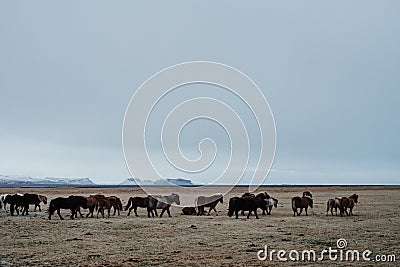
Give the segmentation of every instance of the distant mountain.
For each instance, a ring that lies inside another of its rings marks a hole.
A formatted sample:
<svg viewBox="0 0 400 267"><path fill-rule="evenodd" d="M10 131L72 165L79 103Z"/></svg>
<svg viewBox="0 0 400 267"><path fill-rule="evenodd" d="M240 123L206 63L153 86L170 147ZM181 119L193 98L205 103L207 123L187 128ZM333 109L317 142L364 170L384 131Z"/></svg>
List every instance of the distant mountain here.
<svg viewBox="0 0 400 267"><path fill-rule="evenodd" d="M14 187L21 186L92 186L96 184L88 178L57 178L51 177L39 178L27 176L4 175L0 175L0 186Z"/></svg>
<svg viewBox="0 0 400 267"><path fill-rule="evenodd" d="M194 185L191 180L179 178L174 178L160 179L155 181L151 180L142 180L138 178L128 178L119 184L122 185L131 185L135 186L140 185L144 186L148 185L153 186L192 186Z"/></svg>

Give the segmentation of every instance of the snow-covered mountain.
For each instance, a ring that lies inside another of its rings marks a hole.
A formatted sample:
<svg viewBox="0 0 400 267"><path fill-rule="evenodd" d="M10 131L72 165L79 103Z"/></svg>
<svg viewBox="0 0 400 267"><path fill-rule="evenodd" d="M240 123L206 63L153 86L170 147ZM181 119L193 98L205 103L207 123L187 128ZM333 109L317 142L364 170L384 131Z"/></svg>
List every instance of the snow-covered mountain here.
<svg viewBox="0 0 400 267"><path fill-rule="evenodd" d="M88 178L59 178L49 177L39 178L27 176L5 175L0 175L0 185L7 186L57 186L68 185L85 186L89 186L96 184Z"/></svg>
<svg viewBox="0 0 400 267"><path fill-rule="evenodd" d="M182 186L190 186L194 185L191 180L179 178L175 178L161 179L155 181L151 180L142 180L138 178L128 178L119 184L122 185L140 185L144 186L148 185L152 186L156 185L157 186L169 186L173 185Z"/></svg>

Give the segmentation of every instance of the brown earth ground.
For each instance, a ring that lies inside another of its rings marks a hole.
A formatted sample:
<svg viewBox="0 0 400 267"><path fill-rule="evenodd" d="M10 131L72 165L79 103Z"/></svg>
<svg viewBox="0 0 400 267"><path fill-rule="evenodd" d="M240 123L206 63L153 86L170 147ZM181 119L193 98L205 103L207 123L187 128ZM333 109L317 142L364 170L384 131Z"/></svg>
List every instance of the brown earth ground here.
<svg viewBox="0 0 400 267"><path fill-rule="evenodd" d="M336 186L332 187L270 187L260 188L279 200L278 208L273 208L271 216L261 216L258 221L253 216L248 219L242 216L238 220L227 217L227 208L230 197L241 195L247 188L234 188L224 199L224 203L217 206L218 214L213 213L209 216L182 216L179 207L172 207L172 218L147 218L145 209L138 209L139 218L132 215L127 218L125 210L121 215L103 219L89 218L68 219L69 211L63 210L62 214L67 220L61 221L56 214L50 222L47 218L46 207L42 205L42 212L33 212L32 206L28 216L12 216L4 210L0 211L0 266L149 266L153 265L170 266L273 266L315 266L319 265L328 266L344 265L353 266L374 266L377 262L361 262L330 261L326 255L324 261L279 262L275 253L272 261L258 261L257 252L267 244L269 250L298 250L311 249L317 251L317 258L323 249L336 248L336 241L340 238L346 239L348 244L347 249L357 249L361 252L367 249L372 251L371 260L378 254L395 254L396 262L380 264L384 266L398 266L400 262L400 186ZM24 188L14 189L0 188L0 194L7 193L26 192L44 194L50 199L73 194L86 196L96 193L119 196L125 205L129 197L146 195L140 188ZM348 196L354 193L358 193L360 203L354 208L354 216L345 217L326 215L326 202L328 198L339 196ZM309 190L314 194L315 206L309 212L309 216L294 217L291 208L291 197L301 194L304 190ZM222 190L221 188L204 188L203 195L209 195ZM174 190L184 198L195 197L185 193L185 187ZM158 188L160 195L165 190Z"/></svg>

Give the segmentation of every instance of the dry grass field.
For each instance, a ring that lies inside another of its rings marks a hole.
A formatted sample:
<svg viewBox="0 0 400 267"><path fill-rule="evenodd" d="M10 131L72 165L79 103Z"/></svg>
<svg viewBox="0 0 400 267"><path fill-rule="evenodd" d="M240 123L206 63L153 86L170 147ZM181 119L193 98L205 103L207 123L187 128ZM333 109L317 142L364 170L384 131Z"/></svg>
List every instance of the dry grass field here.
<svg viewBox="0 0 400 267"><path fill-rule="evenodd" d="M46 212L47 207L43 207L42 212L30 212L28 216L11 216L3 211L0 212L0 235L1 239L0 258L0 266L195 266L290 266L294 265L303 266L335 266L339 265L356 266L376 265L376 262L364 262L329 261L326 256L325 261L279 262L275 253L274 261L259 261L256 253L266 245L271 249L297 250L312 249L319 252L330 247L335 249L337 239L342 238L347 239L348 249L357 249L361 252L368 249L374 253L369 257L373 259L376 254L396 254L396 262L382 264L382 266L397 266L400 262L400 187L338 187L272 187L260 189L279 199L278 208L273 208L271 216L261 216L257 221L254 216L247 219L243 216L237 220L227 216L228 199L233 196L239 196L244 192L245 188L234 188L224 199L224 203L217 206L218 215L204 216L182 216L179 207L172 207L172 218L147 218L145 209L138 209L139 218L132 215L127 218L125 210L121 215L103 219L91 218L79 218L73 221L68 218L69 211L63 211L66 220L61 221L56 214L49 222ZM146 195L138 188L81 188L11 189L1 188L0 193L26 192L44 194L50 199L73 194L86 196L96 193L119 196L125 205L130 196ZM354 217L326 216L326 202L328 198L339 196L348 196L354 193L358 193L360 202L354 209ZM309 216L294 217L291 208L291 197L301 194L304 190L309 190L314 194L315 206L309 212ZM206 188L203 195L209 195L221 190L221 188ZM183 187L176 191L185 198L194 197L184 193ZM164 188L159 188L160 195Z"/></svg>

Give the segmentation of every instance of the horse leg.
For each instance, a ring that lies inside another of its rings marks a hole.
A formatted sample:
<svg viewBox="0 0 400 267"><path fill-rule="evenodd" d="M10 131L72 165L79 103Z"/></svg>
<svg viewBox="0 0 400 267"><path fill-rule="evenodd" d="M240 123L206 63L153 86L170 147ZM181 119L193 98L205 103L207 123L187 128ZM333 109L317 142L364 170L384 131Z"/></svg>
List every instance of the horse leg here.
<svg viewBox="0 0 400 267"><path fill-rule="evenodd" d="M350 208L349 214L353 216L352 209L354 208Z"/></svg>
<svg viewBox="0 0 400 267"><path fill-rule="evenodd" d="M238 210L235 210L235 218L238 219Z"/></svg>
<svg viewBox="0 0 400 267"><path fill-rule="evenodd" d="M305 207L305 212L307 217L308 216L307 209L309 208Z"/></svg>
<svg viewBox="0 0 400 267"><path fill-rule="evenodd" d="M153 210L156 217L158 217L157 208L154 208Z"/></svg>
<svg viewBox="0 0 400 267"><path fill-rule="evenodd" d="M137 211L137 207L134 207L134 210L135 216L138 216Z"/></svg>
<svg viewBox="0 0 400 267"><path fill-rule="evenodd" d="M164 208L161 213L160 215L160 219L161 218L166 209Z"/></svg>
<svg viewBox="0 0 400 267"><path fill-rule="evenodd" d="M65 219L61 216L60 211L60 209L57 209L57 213L60 219L63 220Z"/></svg>
<svg viewBox="0 0 400 267"><path fill-rule="evenodd" d="M215 208L215 205L213 209L215 211L216 215L217 217L218 215L218 214Z"/></svg>
<svg viewBox="0 0 400 267"><path fill-rule="evenodd" d="M261 209L263 210L262 215L266 215L266 209ZM267 213L268 215L268 210Z"/></svg>
<svg viewBox="0 0 400 267"><path fill-rule="evenodd" d="M257 209L254 210L254 211L256 219L259 219L257 212Z"/></svg>
<svg viewBox="0 0 400 267"><path fill-rule="evenodd" d="M108 209L108 218L110 218L111 207ZM115 212L114 213L115 213ZM114 214L115 215L115 214Z"/></svg>
<svg viewBox="0 0 400 267"><path fill-rule="evenodd" d="M297 213L298 216L300 216L303 210L303 208L300 208L300 212Z"/></svg>
<svg viewBox="0 0 400 267"><path fill-rule="evenodd" d="M113 206L114 210L113 216L117 215L116 214L116 208L114 207Z"/></svg>
<svg viewBox="0 0 400 267"><path fill-rule="evenodd" d="M169 207L165 210L167 210L167 213L169 217L172 217L170 213Z"/></svg>
<svg viewBox="0 0 400 267"><path fill-rule="evenodd" d="M212 209L212 207L211 205L207 214L207 216L209 216Z"/></svg>
<svg viewBox="0 0 400 267"><path fill-rule="evenodd" d="M245 214L244 210L242 210L241 213L242 216L246 215Z"/></svg>
<svg viewBox="0 0 400 267"><path fill-rule="evenodd" d="M349 214L347 210L347 208L344 209L344 210L347 216L349 216Z"/></svg>
<svg viewBox="0 0 400 267"><path fill-rule="evenodd" d="M294 217L295 217L297 212L297 208L295 209L293 209Z"/></svg>

